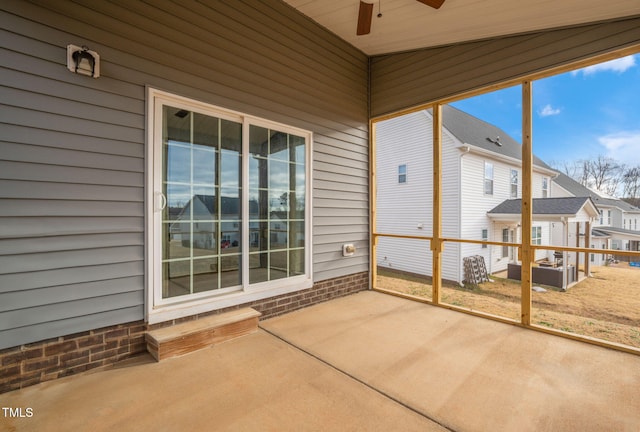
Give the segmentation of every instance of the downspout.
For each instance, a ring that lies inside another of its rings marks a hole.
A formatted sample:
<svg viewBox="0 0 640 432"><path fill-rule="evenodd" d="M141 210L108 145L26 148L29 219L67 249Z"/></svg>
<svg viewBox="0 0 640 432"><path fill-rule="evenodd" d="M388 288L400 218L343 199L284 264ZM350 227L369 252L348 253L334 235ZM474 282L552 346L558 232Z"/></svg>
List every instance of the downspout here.
<svg viewBox="0 0 640 432"><path fill-rule="evenodd" d="M460 149L462 152L459 159L459 168L460 172L459 179L458 202L458 213L460 220L458 226L458 238L462 238L461 232L462 226L461 220L462 218L462 182L463 162L462 160L464 156L470 152L470 145L463 145ZM462 263L463 259L462 254L462 249L463 245L459 243L459 258L460 258L458 266L458 278L460 287L464 287L462 271Z"/></svg>

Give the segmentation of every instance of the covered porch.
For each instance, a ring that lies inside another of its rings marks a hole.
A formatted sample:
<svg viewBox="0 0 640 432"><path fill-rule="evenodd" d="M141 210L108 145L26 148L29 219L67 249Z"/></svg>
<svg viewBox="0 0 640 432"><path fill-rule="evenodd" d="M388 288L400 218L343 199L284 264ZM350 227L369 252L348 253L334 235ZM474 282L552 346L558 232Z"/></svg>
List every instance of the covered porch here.
<svg viewBox="0 0 640 432"><path fill-rule="evenodd" d="M621 240L627 244L626 250L633 251L640 251L640 231L613 227L605 226L603 227L598 227L597 229L601 234L606 236L612 240ZM631 261L631 257L615 257L618 258L622 258L626 261L627 260ZM612 252L615 254L615 251Z"/></svg>
<svg viewBox="0 0 640 432"><path fill-rule="evenodd" d="M640 360L638 356L549 335L368 290L261 322L259 332L157 364L147 354L111 369L52 381L5 394L4 406L32 408L33 416L21 418L0 418L0 429L21 431L106 430L248 430L487 431L569 431L636 430L640 420Z"/></svg>
<svg viewBox="0 0 640 432"><path fill-rule="evenodd" d="M570 252L562 249L570 247L583 248L591 245L591 226L598 216L598 210L590 197L564 197L560 198L541 198L533 199L533 230L539 229L539 233L532 233L532 244L539 246L548 246L548 249L537 249L535 257L535 266L532 273L533 283L537 283L554 286L565 290L590 274L590 260L587 253ZM522 199L511 199L505 201L488 212L489 218L495 223L509 224L517 227L516 235L519 242L521 235L520 219L522 204ZM520 256L509 263L507 272L509 278L520 280ZM545 224L547 228L547 234L544 240L540 224ZM579 272L582 264L583 271Z"/></svg>

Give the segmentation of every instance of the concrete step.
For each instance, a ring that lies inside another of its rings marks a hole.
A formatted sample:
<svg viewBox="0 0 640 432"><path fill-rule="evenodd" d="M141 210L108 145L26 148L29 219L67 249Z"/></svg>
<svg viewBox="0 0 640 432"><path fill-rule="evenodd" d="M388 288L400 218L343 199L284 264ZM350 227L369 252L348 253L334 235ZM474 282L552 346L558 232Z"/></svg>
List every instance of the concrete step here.
<svg viewBox="0 0 640 432"><path fill-rule="evenodd" d="M247 334L257 331L259 318L262 314L251 308L245 308L186 322L169 327L162 328L150 331L145 334L147 349L154 357L158 361L188 353Z"/></svg>

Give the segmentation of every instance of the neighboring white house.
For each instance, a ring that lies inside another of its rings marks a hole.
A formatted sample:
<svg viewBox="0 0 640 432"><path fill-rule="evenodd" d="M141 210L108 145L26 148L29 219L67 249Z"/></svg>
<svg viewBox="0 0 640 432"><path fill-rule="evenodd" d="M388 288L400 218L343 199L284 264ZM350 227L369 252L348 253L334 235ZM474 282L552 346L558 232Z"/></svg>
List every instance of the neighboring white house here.
<svg viewBox="0 0 640 432"><path fill-rule="evenodd" d="M593 226L591 244L592 248L600 249L629 250L636 251L640 250L640 209L620 199L604 196L586 187L564 174L560 174L552 181L552 193L556 196L590 196L599 209L599 216ZM606 254L592 254L591 261L597 265L605 264Z"/></svg>
<svg viewBox="0 0 640 432"><path fill-rule="evenodd" d="M192 246L199 249L217 250L218 242L221 249L237 249L241 241L241 233L238 222L241 211L238 198L232 197L218 197L211 195L195 194L185 206L176 211L170 206L169 212L173 214L169 229L170 241L178 242L184 247ZM249 244L252 249L257 248L259 244L260 230L265 231L268 226L269 245L275 249L286 248L289 241L293 244L299 244L304 241L302 233L297 230L289 229L285 211L271 211L265 219L261 221L258 212L258 203L252 199L250 203ZM221 208L221 220L217 219L217 206ZM192 219L194 224L189 223Z"/></svg>
<svg viewBox="0 0 640 432"><path fill-rule="evenodd" d="M522 192L521 145L502 130L450 106L443 106L442 152L443 194L442 236L446 238L512 242L519 242L521 237L519 209ZM378 123L376 130L376 161L377 195L376 232L384 234L421 235L429 237L432 218L432 114L425 110ZM558 173L534 156L533 178L534 218L532 233L534 245L576 245L569 241L570 224L590 222L598 218L597 208L587 195L580 200L552 200L552 180ZM463 259L469 256L482 255L489 274L506 270L508 265L518 260L516 249L508 246L492 246L464 243L446 242L443 253L442 279L461 283L464 279ZM419 274L431 275L431 255L427 241L379 237L376 262L381 266ZM553 260L553 249L536 251L536 261L546 258Z"/></svg>

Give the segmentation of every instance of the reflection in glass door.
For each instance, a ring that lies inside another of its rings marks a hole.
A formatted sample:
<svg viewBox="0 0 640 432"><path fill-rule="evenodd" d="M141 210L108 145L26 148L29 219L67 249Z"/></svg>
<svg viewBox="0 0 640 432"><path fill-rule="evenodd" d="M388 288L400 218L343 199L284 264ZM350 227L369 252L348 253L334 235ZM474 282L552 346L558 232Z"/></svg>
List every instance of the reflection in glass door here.
<svg viewBox="0 0 640 432"><path fill-rule="evenodd" d="M305 232L306 148L306 141L304 137L259 126L251 125L249 129L249 240L249 283L253 284L287 278L305 274Z"/></svg>
<svg viewBox="0 0 640 432"><path fill-rule="evenodd" d="M236 122L164 105L162 116L162 190L166 204L162 212L162 298L170 298L229 288L240 288L242 283L242 241L241 237L242 197L241 189L242 145L242 124Z"/></svg>

